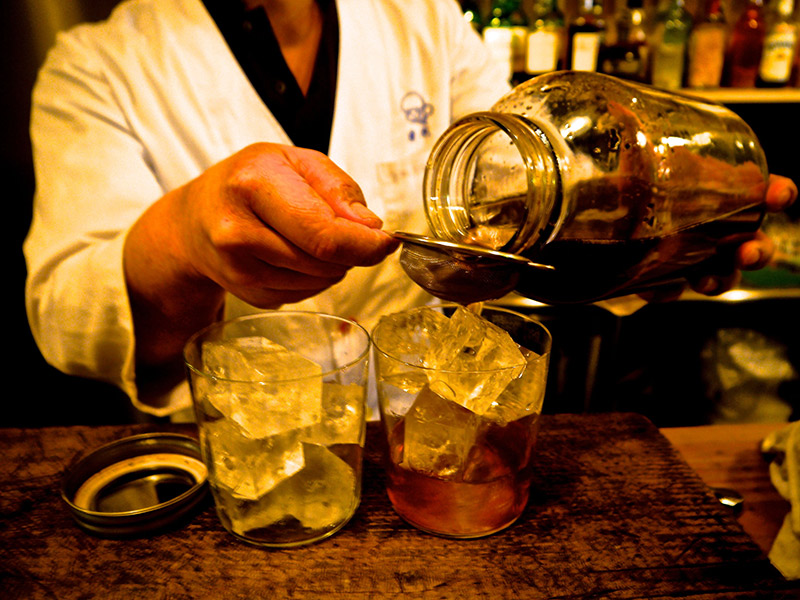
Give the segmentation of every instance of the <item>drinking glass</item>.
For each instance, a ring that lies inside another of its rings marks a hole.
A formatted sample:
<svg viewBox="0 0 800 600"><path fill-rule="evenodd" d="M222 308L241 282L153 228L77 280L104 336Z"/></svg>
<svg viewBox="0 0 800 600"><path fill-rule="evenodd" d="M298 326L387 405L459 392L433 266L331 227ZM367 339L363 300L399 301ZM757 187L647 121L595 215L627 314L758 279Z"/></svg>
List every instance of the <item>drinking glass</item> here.
<svg viewBox="0 0 800 600"><path fill-rule="evenodd" d="M309 543L332 535L346 524L359 506L365 429L365 395L370 342L368 333L356 323L336 316L308 312L273 311L214 324L194 335L186 345L184 353L199 431L202 453L218 515L226 530L244 541L265 546L286 547Z"/></svg>
<svg viewBox="0 0 800 600"><path fill-rule="evenodd" d="M531 318L499 307L482 307L481 318L462 308L446 306L441 309L422 308L383 317L373 331L379 410L387 442L386 465L388 495L395 511L410 524L426 532L453 538L476 538L498 532L516 521L527 504L532 474L533 453L546 386L552 336L543 325Z"/></svg>

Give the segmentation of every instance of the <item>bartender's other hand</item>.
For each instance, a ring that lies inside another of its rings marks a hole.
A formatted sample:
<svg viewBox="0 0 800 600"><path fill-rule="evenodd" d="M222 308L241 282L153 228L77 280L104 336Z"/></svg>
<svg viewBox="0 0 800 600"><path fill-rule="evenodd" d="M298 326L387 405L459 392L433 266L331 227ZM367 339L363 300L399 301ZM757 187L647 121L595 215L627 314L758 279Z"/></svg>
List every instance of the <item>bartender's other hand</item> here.
<svg viewBox="0 0 800 600"><path fill-rule="evenodd" d="M771 260L775 251L774 243L762 231L758 231L752 240L745 242L738 247L735 254L735 263L731 272L726 274L709 274L696 279L690 282L693 289L699 293L707 295L718 295L736 286L741 278L740 270L757 270L765 267ZM782 176L770 175L769 184L765 200L768 212L779 212L786 209L796 201L798 194L797 185L790 179Z"/></svg>
<svg viewBox="0 0 800 600"><path fill-rule="evenodd" d="M250 304L264 308L270 308L304 299L320 292L342 279L351 267L375 265L397 248L397 244L388 233L381 230L382 221L368 209L359 186L324 154L306 149L264 143L250 146L212 167L184 188L179 201L179 246L184 264Z"/></svg>
<svg viewBox="0 0 800 600"><path fill-rule="evenodd" d="M753 239L743 243L736 250L734 260L727 273L706 274L689 280L690 288L699 293L711 296L718 295L735 287L741 280L741 270L755 270L765 267L771 260L775 250L772 242L762 231L757 231ZM765 200L767 212L779 212L791 206L797 200L798 190L792 179L776 175L770 175L769 184ZM677 299L683 293L685 285L675 284L654 289L639 295L648 302L663 302Z"/></svg>

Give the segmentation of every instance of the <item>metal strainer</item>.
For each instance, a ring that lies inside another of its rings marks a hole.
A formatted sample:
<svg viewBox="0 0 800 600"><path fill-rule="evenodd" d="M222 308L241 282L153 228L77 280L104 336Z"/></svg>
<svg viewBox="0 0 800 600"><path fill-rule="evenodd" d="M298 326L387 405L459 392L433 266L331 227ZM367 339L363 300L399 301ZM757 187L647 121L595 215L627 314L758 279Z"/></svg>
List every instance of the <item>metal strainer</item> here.
<svg viewBox="0 0 800 600"><path fill-rule="evenodd" d="M403 242L400 258L401 267L415 283L436 297L465 304L499 298L515 289L521 277L530 269L548 271L555 271L553 266L536 263L520 255L493 250L479 246L464 244L403 232L394 232L393 236Z"/></svg>

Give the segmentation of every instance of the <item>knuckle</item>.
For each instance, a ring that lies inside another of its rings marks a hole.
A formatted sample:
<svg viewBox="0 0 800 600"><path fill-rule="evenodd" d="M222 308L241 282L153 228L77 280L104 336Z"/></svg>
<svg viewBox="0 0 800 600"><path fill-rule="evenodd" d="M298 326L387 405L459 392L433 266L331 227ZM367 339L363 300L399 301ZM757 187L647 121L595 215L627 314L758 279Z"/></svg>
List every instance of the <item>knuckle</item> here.
<svg viewBox="0 0 800 600"><path fill-rule="evenodd" d="M333 262L338 256L340 252L340 246L329 228L322 228L310 237L308 245L308 250L311 255L318 259L328 262Z"/></svg>
<svg viewBox="0 0 800 600"><path fill-rule="evenodd" d="M233 164L223 184L222 192L226 197L231 199L238 198L252 199L257 193L261 179L252 164L245 162L238 162Z"/></svg>
<svg viewBox="0 0 800 600"><path fill-rule="evenodd" d="M254 197L263 187L266 172L270 170L270 158L271 154L268 149L269 144L263 143L258 143L247 147L232 156L228 159L226 172L222 184L222 193L230 198L243 197L249 199Z"/></svg>
<svg viewBox="0 0 800 600"><path fill-rule="evenodd" d="M207 233L211 246L223 252L229 252L241 247L242 243L240 228L233 218L226 216L222 216L215 221L213 228L212 226Z"/></svg>
<svg viewBox="0 0 800 600"><path fill-rule="evenodd" d="M348 180L344 180L339 183L338 192L341 197L347 199L348 203L355 201L363 202L364 198L363 193L360 187L356 182Z"/></svg>

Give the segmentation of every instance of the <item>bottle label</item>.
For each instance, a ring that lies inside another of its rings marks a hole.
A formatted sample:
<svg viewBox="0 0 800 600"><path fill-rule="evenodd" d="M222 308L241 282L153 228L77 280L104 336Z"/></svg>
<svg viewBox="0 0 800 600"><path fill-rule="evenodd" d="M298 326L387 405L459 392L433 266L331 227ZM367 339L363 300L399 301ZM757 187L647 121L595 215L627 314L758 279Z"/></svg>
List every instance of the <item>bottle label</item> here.
<svg viewBox="0 0 800 600"><path fill-rule="evenodd" d="M690 40L688 78L688 86L698 88L718 87L721 81L723 69L726 41L726 30L721 27L705 27L701 25L694 31Z"/></svg>
<svg viewBox="0 0 800 600"><path fill-rule="evenodd" d="M543 30L539 30L531 33L528 37L527 44L527 52L526 71L529 73L541 73L553 71L557 68L559 37L555 32Z"/></svg>
<svg viewBox="0 0 800 600"><path fill-rule="evenodd" d="M590 33L582 32L574 33L573 40L572 69L580 71L595 71L596 69L600 43L600 34L594 32Z"/></svg>
<svg viewBox="0 0 800 600"><path fill-rule="evenodd" d="M676 89L681 87L684 65L684 58L685 44L674 44L662 43L656 51L654 57L652 81L654 86L669 89Z"/></svg>
<svg viewBox="0 0 800 600"><path fill-rule="evenodd" d="M514 72L524 72L526 61L526 54L528 30L526 27L516 26L518 27L512 27L512 63Z"/></svg>
<svg viewBox="0 0 800 600"><path fill-rule="evenodd" d="M779 28L765 39L762 56L759 68L759 75L763 81L777 83L788 81L791 74L794 53L797 42L797 30L792 26Z"/></svg>
<svg viewBox="0 0 800 600"><path fill-rule="evenodd" d="M484 42L493 58L497 64L506 65L509 80L512 74L512 60L513 56L512 51L513 37L513 33L510 28L502 27L486 27L483 31L483 36Z"/></svg>

